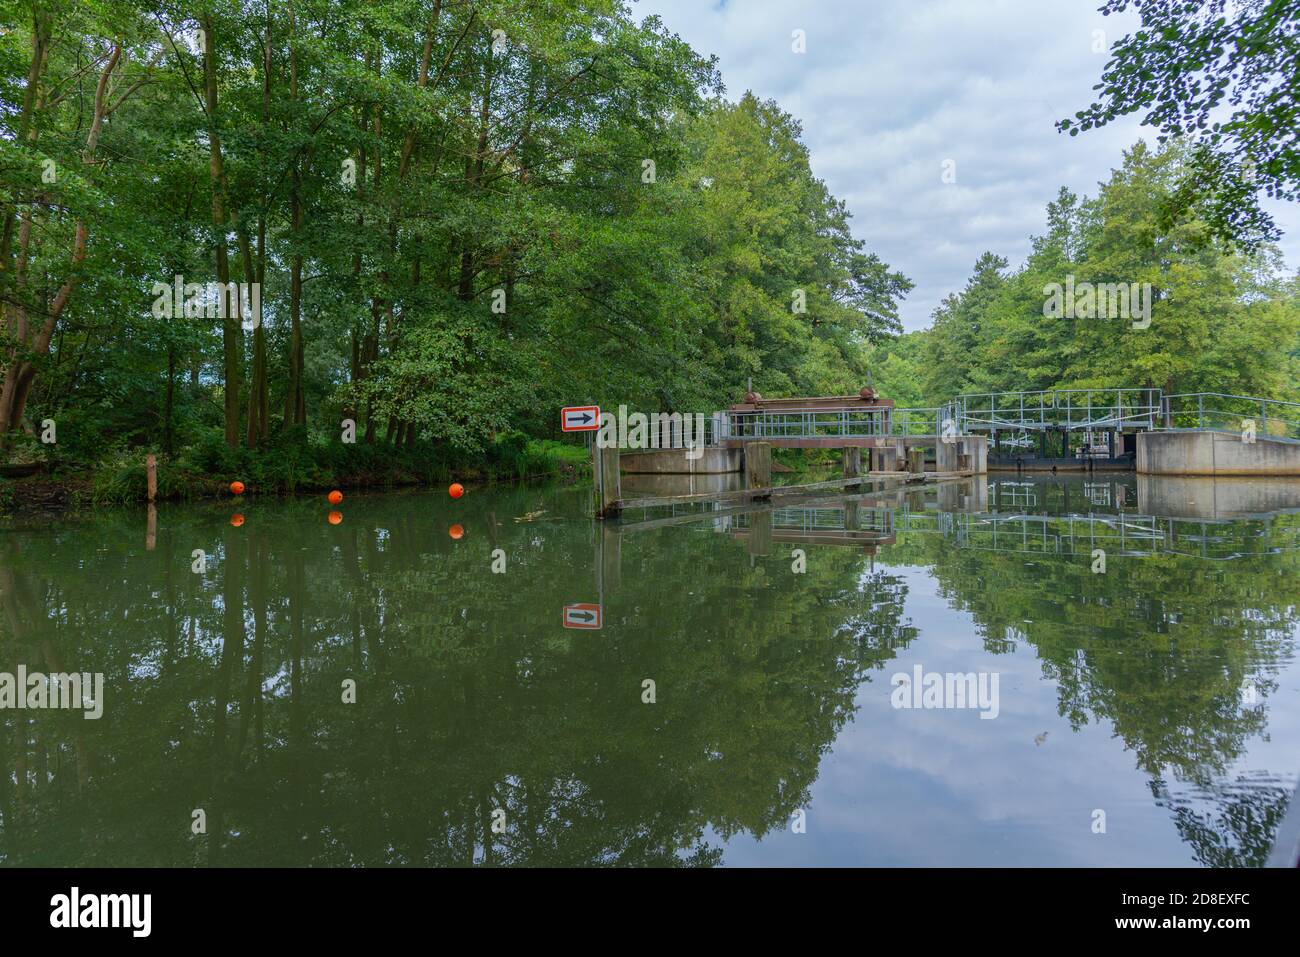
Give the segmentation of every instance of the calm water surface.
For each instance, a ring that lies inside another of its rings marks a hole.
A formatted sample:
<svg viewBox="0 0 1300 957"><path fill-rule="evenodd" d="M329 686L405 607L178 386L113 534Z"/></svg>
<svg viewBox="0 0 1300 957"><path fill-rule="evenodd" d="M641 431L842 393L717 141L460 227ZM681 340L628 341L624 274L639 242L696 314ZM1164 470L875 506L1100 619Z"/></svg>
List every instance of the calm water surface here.
<svg viewBox="0 0 1300 957"><path fill-rule="evenodd" d="M1295 486L1114 477L1094 480L999 477L912 492L833 498L798 507L673 516L662 509L602 527L587 518L584 488L478 488L456 503L443 494L350 495L335 526L323 499L239 502L243 525L231 525L231 503L159 507L151 544L144 511L0 523L0 672L103 672L103 718L87 721L80 711L0 710L0 863L30 865L458 865L477 864L1261 865L1300 771L1300 503ZM891 678L922 672L998 675L997 718L982 719L977 708L896 709ZM599 605L600 629L565 628L565 605Z"/></svg>

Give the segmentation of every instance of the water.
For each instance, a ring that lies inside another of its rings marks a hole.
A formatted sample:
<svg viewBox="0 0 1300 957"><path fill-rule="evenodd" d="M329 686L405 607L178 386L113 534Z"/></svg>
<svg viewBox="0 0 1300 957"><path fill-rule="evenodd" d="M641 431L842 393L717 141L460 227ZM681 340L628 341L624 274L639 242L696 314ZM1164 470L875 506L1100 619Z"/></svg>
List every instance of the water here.
<svg viewBox="0 0 1300 957"><path fill-rule="evenodd" d="M587 492L577 487L475 489L458 502L436 493L349 496L334 526L323 499L160 506L151 549L143 510L0 524L0 672L103 672L103 718L87 721L78 710L0 710L0 862L25 865L754 864L1260 865L1300 772L1300 671L1295 652L1300 601L1300 485L1144 480L1128 475L1018 481L995 474L990 481L825 501L808 508L730 512L670 525L663 509L603 527L586 518ZM997 717L975 708L894 708L892 677L922 673L998 674ZM564 605L599 604L600 629L565 629Z"/></svg>

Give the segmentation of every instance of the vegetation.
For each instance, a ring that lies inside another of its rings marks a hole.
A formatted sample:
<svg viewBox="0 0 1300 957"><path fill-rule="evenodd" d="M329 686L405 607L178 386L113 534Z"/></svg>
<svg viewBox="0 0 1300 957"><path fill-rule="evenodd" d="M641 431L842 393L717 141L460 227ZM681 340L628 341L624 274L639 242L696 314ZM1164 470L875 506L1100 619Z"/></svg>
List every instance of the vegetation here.
<svg viewBox="0 0 1300 957"><path fill-rule="evenodd" d="M1276 248L1266 244L1251 254L1212 233L1207 203L1191 206L1176 222L1166 223L1162 214L1195 161L1194 150L1180 140L1155 151L1139 141L1094 198L1081 198L1063 188L1047 208L1047 232L1032 240L1032 252L1023 266L1012 269L1006 258L990 251L981 255L965 288L946 297L934 314L933 327L875 346L871 361L879 387L902 404L936 405L959 393L1075 388L1154 387L1172 393L1208 391L1286 399L1300 398L1300 286L1294 273L1287 274ZM1078 282L1151 285L1150 325L1135 317L1048 316L1049 287L1071 278Z"/></svg>
<svg viewBox="0 0 1300 957"><path fill-rule="evenodd" d="M355 422L357 443L385 454L357 454L351 466L484 467L502 433L557 439L559 405L590 401L654 411L709 409L734 398L749 376L771 393L856 389L866 377L864 343L899 330L896 303L911 285L851 237L846 209L811 172L796 120L750 95L728 104L715 68L651 18L639 23L611 0L566 0L537 9L502 3L211 0L180 11L162 2L7 2L8 32L0 40L0 203L3 207L0 445L9 460L76 465L158 452L176 469L263 468L285 490L344 460L345 421ZM249 300L217 316L211 283L250 283ZM217 454L216 445L251 448L261 457ZM47 419L55 423L55 442L40 440ZM181 276L183 308L168 291Z"/></svg>
<svg viewBox="0 0 1300 957"><path fill-rule="evenodd" d="M1114 45L1098 86L1100 97L1090 107L1057 124L1073 136L1127 114L1143 111L1143 121L1167 136L1196 138L1194 153L1160 213L1167 223L1177 220L1191 203L1201 201L1207 225L1220 239L1232 239L1250 248L1279 235L1274 223L1256 201L1260 190L1270 197L1294 200L1300 187L1300 149L1296 135L1297 98L1296 65L1300 52L1300 31L1296 27L1296 0L1105 0L1100 10L1105 16L1136 7L1142 27Z"/></svg>

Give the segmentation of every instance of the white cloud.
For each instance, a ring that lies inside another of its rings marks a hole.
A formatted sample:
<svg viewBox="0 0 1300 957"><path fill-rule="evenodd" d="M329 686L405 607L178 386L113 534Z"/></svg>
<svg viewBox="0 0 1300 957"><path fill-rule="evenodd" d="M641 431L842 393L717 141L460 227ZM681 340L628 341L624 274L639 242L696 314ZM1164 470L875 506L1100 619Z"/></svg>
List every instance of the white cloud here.
<svg viewBox="0 0 1300 957"><path fill-rule="evenodd" d="M989 249L1019 264L1029 252L1030 235L1044 231L1045 207L1062 185L1091 196L1122 159L1122 150L1144 135L1154 142L1154 130L1142 130L1134 117L1073 138L1057 133L1053 122L1087 106L1107 56L1092 51L1095 29L1113 43L1137 22L1133 15L1101 17L1098 0L827 0L794 4L788 0L636 0L632 11L638 18L656 13L701 54L717 54L730 99L749 91L773 99L802 122L814 171L851 209L856 236L918 284L902 308L906 328L922 328L943 296L963 286L978 255ZM1285 234L1282 246L1290 264L1300 263L1300 213L1295 204L1266 203ZM791 52L791 32L806 31L807 53ZM956 183L942 182L943 162L956 162Z"/></svg>

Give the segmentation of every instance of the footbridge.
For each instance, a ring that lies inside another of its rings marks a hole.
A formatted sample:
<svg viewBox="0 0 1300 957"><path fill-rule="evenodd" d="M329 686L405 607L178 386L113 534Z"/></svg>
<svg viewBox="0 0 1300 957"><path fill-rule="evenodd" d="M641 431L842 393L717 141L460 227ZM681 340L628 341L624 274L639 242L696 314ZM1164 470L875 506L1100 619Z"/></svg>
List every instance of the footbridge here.
<svg viewBox="0 0 1300 957"><path fill-rule="evenodd" d="M1065 432L1218 431L1237 435L1250 425L1258 436L1300 442L1300 403L1211 392L1166 395L1158 388L1107 388L962 394L940 407L903 408L865 388L860 396L766 399L755 397L713 416L715 441L726 446L761 439L783 447L841 447L850 442L861 447L882 446L892 439L906 439L910 444L942 437L984 433Z"/></svg>

